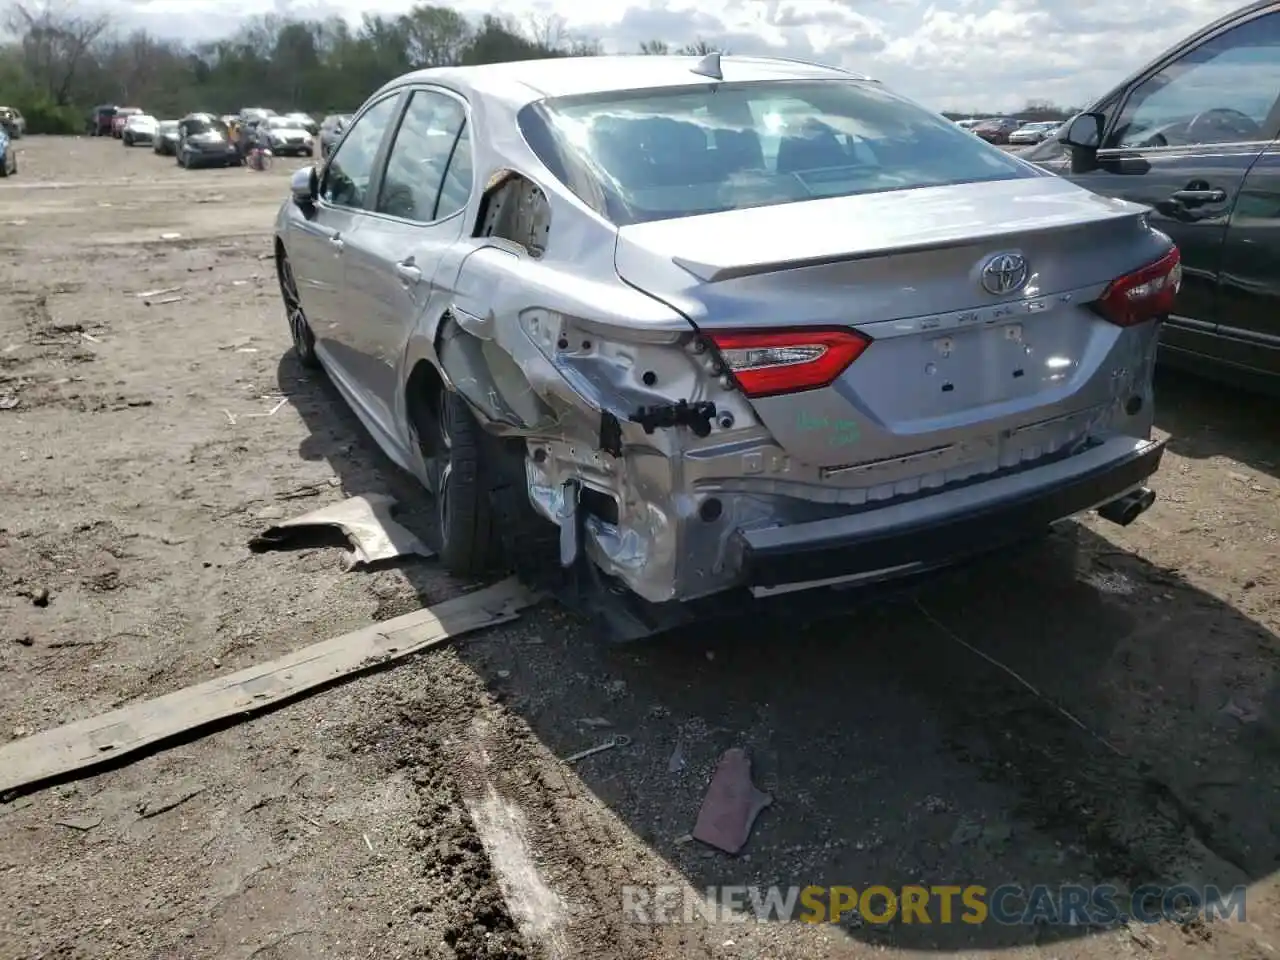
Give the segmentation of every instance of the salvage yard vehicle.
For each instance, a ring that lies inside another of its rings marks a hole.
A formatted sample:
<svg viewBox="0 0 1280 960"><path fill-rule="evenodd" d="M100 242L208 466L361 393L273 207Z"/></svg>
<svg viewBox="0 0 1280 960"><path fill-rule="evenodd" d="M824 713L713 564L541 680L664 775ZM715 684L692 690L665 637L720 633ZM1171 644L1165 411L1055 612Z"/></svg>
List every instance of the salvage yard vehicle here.
<svg viewBox="0 0 1280 960"><path fill-rule="evenodd" d="M202 113L189 115L181 120L178 125L179 132L176 157L176 162L181 166L188 169L204 166L240 166L241 156L230 136L230 131L217 116Z"/></svg>
<svg viewBox="0 0 1280 960"><path fill-rule="evenodd" d="M1137 205L1101 197L991 146L874 81L833 68L775 59L712 56L572 58L417 71L378 89L345 129L327 163L296 171L274 229L278 277L296 350L304 365L323 367L383 450L435 494L442 561L464 577L513 566L527 576L559 570L633 638L750 597L907 577L1042 535L1052 523L1088 509L1126 525L1149 507L1165 443L1152 439L1152 370L1158 326L1180 284L1179 251Z"/></svg>
<svg viewBox="0 0 1280 960"><path fill-rule="evenodd" d="M0 128L13 139L18 139L25 135L26 128L26 121L21 112L16 107L0 106Z"/></svg>
<svg viewBox="0 0 1280 960"><path fill-rule="evenodd" d="M86 133L90 136L107 136L111 134L114 117L118 108L114 105L98 105L93 108L86 120Z"/></svg>
<svg viewBox="0 0 1280 960"><path fill-rule="evenodd" d="M319 132L319 124L308 114L304 112L291 112L285 115L285 119L289 120L294 122L296 126L300 127L313 137L317 136Z"/></svg>
<svg viewBox="0 0 1280 960"><path fill-rule="evenodd" d="M127 118L123 127L121 139L124 146L129 147L141 144L153 144L159 123L155 117L145 114L135 114Z"/></svg>
<svg viewBox="0 0 1280 960"><path fill-rule="evenodd" d="M4 129L0 127L0 177L7 177L18 172L16 149L12 139Z"/></svg>
<svg viewBox="0 0 1280 960"><path fill-rule="evenodd" d="M1024 158L1100 194L1147 206L1153 224L1179 243L1186 261L1185 283L1160 334L1160 363L1271 393L1280 388L1280 292L1275 281L1280 260L1280 149L1280 3L1271 0L1250 5L1209 25L1149 63L1062 128L1057 139L1045 142Z"/></svg>
<svg viewBox="0 0 1280 960"><path fill-rule="evenodd" d="M111 118L110 134L117 139L122 139L125 126L129 118L143 113L142 108L130 107L118 107L115 111Z"/></svg>
<svg viewBox="0 0 1280 960"><path fill-rule="evenodd" d="M1049 136L1062 125L1062 121L1039 121L1026 123L1008 135L1008 144L1013 145L1032 145L1040 143Z"/></svg>
<svg viewBox="0 0 1280 960"><path fill-rule="evenodd" d="M1021 122L1013 118L991 118L976 124L973 128L973 132L984 141L995 144L1007 144L1011 135L1021 127Z"/></svg>
<svg viewBox="0 0 1280 960"><path fill-rule="evenodd" d="M322 158L327 157L336 143L345 127L351 121L351 114L333 114L325 117L321 124L319 136L320 155Z"/></svg>
<svg viewBox="0 0 1280 960"><path fill-rule="evenodd" d="M158 155L176 156L179 137L179 121L166 120L158 123L156 135L153 140L153 151Z"/></svg>
<svg viewBox="0 0 1280 960"><path fill-rule="evenodd" d="M313 152L313 137L299 121L285 117L272 117L258 121L254 131L254 137L257 145L272 152L275 156L311 156Z"/></svg>

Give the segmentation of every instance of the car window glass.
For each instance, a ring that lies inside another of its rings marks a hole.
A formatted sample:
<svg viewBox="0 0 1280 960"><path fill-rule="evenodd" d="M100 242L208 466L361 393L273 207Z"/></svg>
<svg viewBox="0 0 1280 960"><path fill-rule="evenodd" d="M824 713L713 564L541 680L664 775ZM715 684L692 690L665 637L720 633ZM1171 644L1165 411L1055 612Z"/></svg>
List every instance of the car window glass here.
<svg viewBox="0 0 1280 960"><path fill-rule="evenodd" d="M905 189L1036 176L1014 158L942 118L872 83L788 80L717 84L710 88L626 91L556 98L523 108L519 120L528 142L560 180L578 193L582 179L573 168L589 170L604 201L605 215L619 225L802 201ZM590 188L578 194L596 208ZM550 136L537 129L544 122L553 129Z"/></svg>
<svg viewBox="0 0 1280 960"><path fill-rule="evenodd" d="M323 200L334 205L358 208L364 207L367 190L372 177L379 147L385 131L393 116L399 95L392 95L372 106L350 129L346 137L327 163L321 192Z"/></svg>
<svg viewBox="0 0 1280 960"><path fill-rule="evenodd" d="M1200 45L1135 87L1106 142L1105 147L1159 147L1249 141L1268 138L1266 120L1280 94L1280 13L1274 13L1246 22Z"/></svg>
<svg viewBox="0 0 1280 960"><path fill-rule="evenodd" d="M423 223L432 222L457 211L458 207L443 210L439 206L446 172L465 121L465 111L460 101L443 94L420 90L413 93L390 152L376 207L377 212ZM455 186L451 191L451 201L456 203L457 191ZM470 187L470 172L466 177L468 195Z"/></svg>
<svg viewBox="0 0 1280 960"><path fill-rule="evenodd" d="M450 216L465 208L470 198L472 189L472 152L468 128L464 123L445 174L434 218L439 220Z"/></svg>

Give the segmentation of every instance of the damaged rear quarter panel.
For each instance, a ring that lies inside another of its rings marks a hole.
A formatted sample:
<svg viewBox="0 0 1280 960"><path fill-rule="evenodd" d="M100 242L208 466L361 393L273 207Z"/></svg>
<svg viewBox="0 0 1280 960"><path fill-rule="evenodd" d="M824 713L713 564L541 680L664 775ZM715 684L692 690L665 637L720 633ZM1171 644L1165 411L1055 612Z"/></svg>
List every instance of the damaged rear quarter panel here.
<svg viewBox="0 0 1280 960"><path fill-rule="evenodd" d="M558 524L568 517L579 487L607 496L613 507L602 515L588 511L584 519L585 546L594 561L651 601L669 600L696 570L715 567L723 546L719 537L697 546L684 533L696 519L702 499L690 492L685 459L717 438L699 438L687 428L656 428L651 434L631 419L640 408L686 401L712 403L725 422L749 427L755 419L745 401L714 374L712 356L697 343L692 326L679 313L619 281L612 268L612 242L559 245L558 222L553 218L552 237L541 259L504 248L482 247L468 256L459 275L457 308L440 339L440 361L448 377L496 432L526 438L531 453L527 463L531 497L539 510ZM603 450L601 431L605 414L617 426L620 457ZM724 523L725 538L734 527Z"/></svg>
<svg viewBox="0 0 1280 960"><path fill-rule="evenodd" d="M736 525L727 514L691 544L686 535L704 497L695 493L685 467L698 468L698 453L724 444L723 435L699 438L686 428L655 429L651 434L630 418L641 407L670 405L680 400L710 402L732 427L735 450L754 432L761 434L749 446L766 439L747 403L719 373L688 320L673 308L621 281L614 267L616 230L561 189L549 175L538 177L536 161L491 157L476 166L492 189L515 170L543 191L551 213L542 251L503 236L475 236L462 242L450 305L420 317L406 346L402 384L421 361L432 364L469 402L492 433L525 439L529 453L526 464L531 499L540 511L557 524L570 514L565 502L579 487L608 497L614 509L583 513L584 548L595 562L648 600L661 601L688 593L691 583L706 582L700 593L716 589L725 546ZM622 448L618 458L601 449L602 416L616 419ZM467 212L477 234L485 233L484 199L477 196ZM407 403L399 407L408 433Z"/></svg>

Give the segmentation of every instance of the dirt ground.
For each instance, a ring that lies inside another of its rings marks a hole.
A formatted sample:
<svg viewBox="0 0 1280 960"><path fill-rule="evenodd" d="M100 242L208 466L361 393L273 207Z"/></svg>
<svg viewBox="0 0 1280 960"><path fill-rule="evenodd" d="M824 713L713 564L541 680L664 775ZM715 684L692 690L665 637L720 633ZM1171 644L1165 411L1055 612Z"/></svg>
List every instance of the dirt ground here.
<svg viewBox="0 0 1280 960"><path fill-rule="evenodd" d="M1173 437L1152 511L1125 530L1094 519L1065 526L1044 548L960 570L908 597L863 606L836 620L693 630L637 646L604 646L573 615L545 604L512 623L121 766L0 802L0 958L628 958L924 956L942 951L1052 958L1143 956L1269 958L1280 948L1280 695L1276 681L1280 650L1280 413L1275 402L1176 376L1161 377L1158 426ZM192 170L113 141L30 138L19 142L21 173L0 186L0 737L19 737L197 682L471 589L422 559L375 572L345 572L339 547L251 555L245 541L272 521L362 492L395 495L405 524L431 539L429 502L375 448L322 376L308 375L292 360L270 256L269 229L294 161L268 172ZM622 912L622 885L908 884L1248 883L1247 921L1100 929L1060 926L754 923L633 924ZM686 840L717 758L734 745L750 751L757 784L775 798L736 858ZM632 743L569 766L560 759L616 732ZM1020 674L1034 692L974 650Z"/></svg>

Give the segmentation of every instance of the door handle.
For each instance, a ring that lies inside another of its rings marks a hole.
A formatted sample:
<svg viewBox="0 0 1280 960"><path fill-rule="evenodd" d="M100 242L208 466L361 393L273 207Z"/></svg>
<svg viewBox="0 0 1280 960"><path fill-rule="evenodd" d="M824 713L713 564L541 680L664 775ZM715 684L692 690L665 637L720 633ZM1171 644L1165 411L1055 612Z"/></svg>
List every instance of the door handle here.
<svg viewBox="0 0 1280 960"><path fill-rule="evenodd" d="M1221 189L1185 189L1174 192L1169 199L1182 203L1187 206L1193 206L1211 203L1223 203L1226 199L1226 192Z"/></svg>
<svg viewBox="0 0 1280 960"><path fill-rule="evenodd" d="M404 282L411 285L419 283L422 278L422 272L416 265L413 257L409 257L396 264L396 272Z"/></svg>

